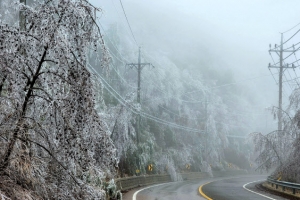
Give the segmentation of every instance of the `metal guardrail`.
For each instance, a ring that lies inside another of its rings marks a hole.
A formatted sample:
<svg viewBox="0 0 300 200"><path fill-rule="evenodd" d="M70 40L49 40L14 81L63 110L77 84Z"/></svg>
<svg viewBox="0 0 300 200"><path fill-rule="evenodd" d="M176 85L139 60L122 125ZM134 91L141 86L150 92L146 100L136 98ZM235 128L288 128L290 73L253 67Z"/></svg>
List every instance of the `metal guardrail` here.
<svg viewBox="0 0 300 200"><path fill-rule="evenodd" d="M116 179L116 184L118 189L122 191L130 190L130 189L142 186L145 186L155 184L170 182L172 181L170 175L166 174L162 175L146 175L130 177ZM210 175L206 172L189 172L185 173L178 173L178 175L182 177L182 180L186 180L201 179L208 178ZM244 170L232 170L228 171L213 171L212 173L213 177L223 177L227 176L240 175L247 174L248 172Z"/></svg>
<svg viewBox="0 0 300 200"><path fill-rule="evenodd" d="M300 190L300 184L294 183L289 182L281 181L276 180L269 176L267 179L268 182L272 184L272 188L274 185L274 183L277 190L279 185L280 186L281 186L283 191L287 190L285 189L288 188L292 189L294 195L296 192L296 190Z"/></svg>
<svg viewBox="0 0 300 200"><path fill-rule="evenodd" d="M122 178L116 179L116 184L118 189L122 191L130 190L130 189L138 187L144 186L161 183L170 182L171 182L171 178L170 175L164 174L166 175L150 175L144 176L146 175L139 176Z"/></svg>

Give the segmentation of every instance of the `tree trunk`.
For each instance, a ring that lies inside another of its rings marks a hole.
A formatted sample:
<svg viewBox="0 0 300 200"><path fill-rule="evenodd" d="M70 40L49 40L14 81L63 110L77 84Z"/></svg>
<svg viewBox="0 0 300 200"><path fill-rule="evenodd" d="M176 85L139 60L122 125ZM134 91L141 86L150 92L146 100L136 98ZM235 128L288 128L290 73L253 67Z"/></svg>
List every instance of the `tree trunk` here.
<svg viewBox="0 0 300 200"><path fill-rule="evenodd" d="M0 168L0 172L3 172L8 166L10 157L13 151L15 144L17 140L19 131L23 128L24 120L25 115L26 117L26 111L30 97L31 97L33 92L33 88L41 70L41 68L47 53L47 48L45 48L44 52L40 61L37 69L30 83L30 87L27 92L22 108L22 112L19 119L16 127L13 132L13 136L10 141L7 147L5 154L3 155L3 159L1 159Z"/></svg>

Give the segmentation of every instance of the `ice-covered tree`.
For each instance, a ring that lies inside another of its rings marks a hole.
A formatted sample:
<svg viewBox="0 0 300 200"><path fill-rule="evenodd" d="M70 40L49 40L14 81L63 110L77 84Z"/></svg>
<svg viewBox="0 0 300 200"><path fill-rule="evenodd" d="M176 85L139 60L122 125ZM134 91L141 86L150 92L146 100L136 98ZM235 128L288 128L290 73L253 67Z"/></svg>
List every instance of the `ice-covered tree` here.
<svg viewBox="0 0 300 200"><path fill-rule="evenodd" d="M100 49L102 66L107 66L108 58L100 30L95 22L96 12L100 10L92 5L86 0L50 0L46 1L36 1L33 7L17 3L15 5L16 12L21 12L24 17L24 24L19 27L15 25L4 24L5 20L0 22L0 159L1 193L5 193L12 198L25 199L21 190L15 191L13 185L33 191L26 198L43 199L105 199L105 193L101 186L101 177L113 178L117 164L116 153L114 146L104 123L97 113L95 107L95 93L93 85L92 76L87 67L87 53L89 49Z"/></svg>
<svg viewBox="0 0 300 200"><path fill-rule="evenodd" d="M299 170L298 165L300 161L299 153L300 141L299 137L300 129L300 116L299 112L300 108L300 97L299 88L294 90L290 98L290 104L286 110L282 110L283 114L283 121L284 126L283 130L276 130L272 132L265 135L258 133L253 134L255 149L258 155L257 160L259 164L258 168L265 170L275 169L272 175L276 178L281 177L282 180L294 182L300 182L300 177L298 176ZM276 115L278 108L274 107L273 112L276 118Z"/></svg>

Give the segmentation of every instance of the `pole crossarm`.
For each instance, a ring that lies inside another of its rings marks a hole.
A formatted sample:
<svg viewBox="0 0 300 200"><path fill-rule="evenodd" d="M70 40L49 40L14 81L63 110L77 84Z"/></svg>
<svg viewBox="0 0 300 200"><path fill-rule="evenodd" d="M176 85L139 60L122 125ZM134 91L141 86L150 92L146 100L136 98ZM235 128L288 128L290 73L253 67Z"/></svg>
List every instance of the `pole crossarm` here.
<svg viewBox="0 0 300 200"><path fill-rule="evenodd" d="M150 63L141 63L141 50L139 46L138 63L128 63L125 65L131 67L129 68L134 68L136 69L138 73L137 72L138 77L137 96L137 103L140 104L140 99L141 99L140 95L141 89L141 77L142 69L146 66L152 66L154 69L154 66ZM140 111L137 115L136 131L137 135L137 144L139 144L140 130L140 122L141 114Z"/></svg>
<svg viewBox="0 0 300 200"><path fill-rule="evenodd" d="M269 53L272 57L271 52L275 52L279 57L279 62L277 63L276 64L274 60L274 65L271 65L269 62L268 68L277 68L279 72L278 87L279 85L278 105L278 109L277 113L278 119L278 130L282 130L283 125L282 114L282 96L283 78L285 70L289 69L293 69L295 71L296 66L293 63L289 64L284 64L284 60L286 59L297 52L300 48L295 49L295 45L292 46L292 47L285 49L283 48L283 44L284 44L288 41L284 42L283 41L283 35L281 32L281 41L280 46L275 45L275 49L270 49L269 52ZM290 53L287 57L283 58L283 54L287 52L291 52ZM279 66L277 65L278 63L279 65ZM271 44L270 47L271 48Z"/></svg>
<svg viewBox="0 0 300 200"><path fill-rule="evenodd" d="M298 51L299 50L282 50L282 52L290 52L294 53ZM269 52L281 52L281 50L269 50Z"/></svg>
<svg viewBox="0 0 300 200"><path fill-rule="evenodd" d="M289 66L289 64L285 64L287 65L283 65L282 68L289 69L294 69L298 66L295 66L293 63L292 66ZM270 62L268 68L281 68L281 66L271 65Z"/></svg>
<svg viewBox="0 0 300 200"><path fill-rule="evenodd" d="M150 63L139 63L141 64L137 63L129 63L125 65L131 68L136 67L134 68L138 69L139 64L142 69L144 66L152 66L154 69L154 66Z"/></svg>

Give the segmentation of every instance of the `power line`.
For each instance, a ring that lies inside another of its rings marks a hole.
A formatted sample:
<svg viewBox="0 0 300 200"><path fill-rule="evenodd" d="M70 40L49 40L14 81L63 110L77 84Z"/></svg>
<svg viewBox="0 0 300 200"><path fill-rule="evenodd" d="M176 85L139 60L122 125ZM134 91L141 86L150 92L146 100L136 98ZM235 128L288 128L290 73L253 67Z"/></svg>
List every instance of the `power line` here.
<svg viewBox="0 0 300 200"><path fill-rule="evenodd" d="M108 37L106 37L110 42L113 46L119 55L122 59L126 60L122 55L121 53L115 45L113 41ZM123 63L124 65L126 62L125 60L125 62L119 58L113 53L112 52L111 50L110 53L114 55L116 59ZM104 33L105 34L107 35L101 23L100 24L100 20L98 20L98 22Z"/></svg>
<svg viewBox="0 0 300 200"><path fill-rule="evenodd" d="M278 109L277 113L278 119L278 130L282 130L282 123L283 125L282 116L282 100L283 86L282 88L283 82L283 75L287 81L286 75L284 74L284 70L289 69L293 69L295 68L293 64L291 67L288 64L284 65L285 64L284 61L286 59L295 53L300 47L295 50L296 49L290 50L285 50L283 49L283 45L289 41L292 38L299 32L300 32L300 28L296 33L283 43L283 33L281 33L281 39L280 48L278 51L276 45L275 48L277 49L270 49L269 52L271 56L271 52L275 52L279 57L279 66L269 64L268 68L275 68L279 69L279 88ZM284 58L283 57L283 53L285 53L286 52L292 52L291 54ZM288 81L288 83L292 91L292 89L290 85ZM274 62L273 56L272 59Z"/></svg>
<svg viewBox="0 0 300 200"><path fill-rule="evenodd" d="M300 45L300 42L299 42L295 44L293 44L293 45L289 47L284 49L285 50L292 49L290 48L295 48L295 45L296 47L299 43Z"/></svg>
<svg viewBox="0 0 300 200"><path fill-rule="evenodd" d="M110 1L112 2L114 9L115 9L117 14L120 21L120 23L121 21L123 25L124 23L122 19L121 20L121 15L119 13L118 9L117 9L115 4L113 0ZM131 35L131 32L126 28L127 33L130 35ZM126 24L127 24L127 23L126 22Z"/></svg>
<svg viewBox="0 0 300 200"><path fill-rule="evenodd" d="M178 114L173 112L162 106L158 105L160 107L170 113L175 115L179 117L183 117L182 116ZM117 70L113 67L117 74L123 81L124 82L131 87L136 89L137 88L130 85L130 84L126 82L122 76L117 72ZM180 99L178 99L183 101L183 102L192 103L202 103L205 101L187 101ZM188 118L191 119L198 120L202 120L202 118ZM246 115L240 114L236 114L238 113L234 114L233 112L233 115L247 116ZM250 115L254 115L252 114L248 114L248 116ZM163 91L158 88L159 90L163 92ZM147 82L149 82L148 79ZM177 99L179 98L175 98Z"/></svg>
<svg viewBox="0 0 300 200"><path fill-rule="evenodd" d="M283 42L283 40L281 43L278 47L280 47L280 48L290 40L296 35L300 32L300 29L294 33L290 38ZM276 45L275 48L271 49L270 47L270 50L275 50L277 47ZM283 35L283 33L280 34Z"/></svg>
<svg viewBox="0 0 300 200"><path fill-rule="evenodd" d="M300 59L297 58L296 54L294 54L294 55L296 59L295 63L296 61L298 65L299 67L299 62L298 62ZM299 78L296 72L295 71L294 69L294 73L295 72L297 78ZM298 84L298 81L297 82Z"/></svg>
<svg viewBox="0 0 300 200"><path fill-rule="evenodd" d="M185 96L191 100L178 99L180 98L174 98L182 102L187 103L203 103L204 101L205 100L198 101L200 100L195 100L195 99L190 97L185 94L187 93L183 94ZM155 61L153 62L157 64L155 65L162 67L160 68L164 68L157 62L155 60L152 56L149 55L147 56L151 59L149 60ZM168 80L168 79L164 81L166 81L171 85L175 84L174 83L173 81L172 83ZM208 88L205 88L203 89L202 90L203 93L205 89L207 91L210 89ZM159 72L160 71L156 71L158 74L162 76ZM177 81L181 82L183 81L178 79ZM161 99L163 98L160 98L157 100ZM204 85L201 86L205 87Z"/></svg>
<svg viewBox="0 0 300 200"><path fill-rule="evenodd" d="M215 89L223 87L237 84L241 82L248 81L246 80L251 80L263 77L269 76L271 75L261 75L263 76L254 77L247 79L242 80L230 83L217 86L205 88L206 90ZM188 101L182 100L183 102L194 103L202 103L203 101L204 100L200 101ZM193 93L198 92L203 92L203 90L199 91L201 90L195 90L197 91L186 92L185 94Z"/></svg>
<svg viewBox="0 0 300 200"><path fill-rule="evenodd" d="M278 83L275 78L272 72L270 71L272 70L269 70L276 84L278 85Z"/></svg>
<svg viewBox="0 0 300 200"><path fill-rule="evenodd" d="M284 33L282 34L289 32L290 31L299 25L300 25L300 22L294 26L286 31L281 33Z"/></svg>
<svg viewBox="0 0 300 200"><path fill-rule="evenodd" d="M129 22L124 8L122 2L122 0L120 0L120 3L122 7L126 20L131 32L133 38L137 46L139 46L136 40L132 30Z"/></svg>
<svg viewBox="0 0 300 200"><path fill-rule="evenodd" d="M284 50L282 51L289 52L293 52L281 60L283 61L290 57L292 55L297 51L300 49L300 47L296 48L298 49L291 51L293 50ZM271 51L281 51L276 49L270 49L272 50L268 50ZM276 64L274 65L281 63L279 61L273 64ZM279 53L277 52L276 52L277 54Z"/></svg>
<svg viewBox="0 0 300 200"><path fill-rule="evenodd" d="M122 81L127 85L132 88L135 89L136 89L138 88L131 85L121 76L116 68L113 64L110 64L110 68L112 68L120 79ZM107 49L109 53L115 56L115 54L114 54L110 51L108 50L110 49Z"/></svg>
<svg viewBox="0 0 300 200"><path fill-rule="evenodd" d="M295 77L297 78L294 78L288 81L295 81L299 79L300 77ZM282 81L285 82L289 82L287 81ZM298 83L298 82L297 81L297 83Z"/></svg>
<svg viewBox="0 0 300 200"><path fill-rule="evenodd" d="M121 62L121 63L126 64L125 58L122 55L119 51L117 47L115 45L110 39L111 38L107 37L108 39L114 47L117 52L120 56L121 58L121 59L119 58L113 53L111 52L113 51L109 51L109 53L111 53L113 55L115 55L113 56ZM123 82L127 84L130 87L134 89L137 89L137 87L131 86L118 72L112 64L112 67L117 74ZM104 29L101 24L99 20L98 21L98 22L100 26L104 32L105 33ZM123 59L125 60L120 60Z"/></svg>
<svg viewBox="0 0 300 200"><path fill-rule="evenodd" d="M278 81L275 79L274 75L270 69L269 67L269 70L276 84L277 85L278 85ZM287 99L287 94L286 93L283 88L283 94ZM270 55L273 61L273 62L275 66L275 62L273 57L271 53ZM274 74L279 74L279 69L277 69L277 73ZM283 83L288 82L287 78L285 82L284 80Z"/></svg>
<svg viewBox="0 0 300 200"><path fill-rule="evenodd" d="M188 103L203 103L204 101L205 100L198 101L200 100L184 100L184 99L173 96L171 96L175 99L181 102ZM144 79L147 80L145 81L152 85L155 85L157 90L161 91L160 92L165 94L165 92L161 90L159 86L158 86L156 82L152 82L150 83L148 79ZM145 102L152 101L150 102L157 101L163 99L170 98L168 97L159 97L161 98L156 98L154 101L153 98L147 100L143 100L143 102ZM155 61L153 62L157 64L156 65L162 68L160 64L157 62L156 62L154 58L148 55L147 57L150 58L151 61ZM165 81L171 85L175 84L174 83L174 82L171 83L170 81L165 79L164 81ZM162 76L163 76L157 69L155 72ZM144 54L143 54L144 56L146 55Z"/></svg>
<svg viewBox="0 0 300 200"><path fill-rule="evenodd" d="M114 47L120 56L121 58L119 58L113 53L111 52L113 51L109 51L109 53L113 55L116 59L125 64L128 61L123 61L126 60L123 56L121 56L121 54L118 49L110 39L111 38L107 38L111 43ZM182 102L189 103L201 103L204 101L200 101L194 100L196 101L191 101L180 99L174 96L172 96L176 99ZM112 67L117 74L123 81L125 83L130 87L133 88L137 89L136 88L138 87L134 87L129 84L117 71L114 67ZM100 26L103 30L104 33L106 34L103 27L98 19L98 22ZM163 93L164 93L163 91L158 88L160 87L156 87L156 89L157 89ZM157 86L157 84L156 84L152 82L152 83L149 84L152 84L153 86L153 84ZM147 83L148 82L149 83L149 82L148 79L145 79ZM149 101L149 100L145 100L142 102L146 102ZM164 98L160 98L155 100L156 101L160 99L162 99ZM154 100L152 99L150 100L152 101ZM123 59L125 60L120 60ZM159 71L158 73L160 74ZM169 97L164 97L167 98Z"/></svg>
<svg viewBox="0 0 300 200"><path fill-rule="evenodd" d="M293 90L291 85L286 76L284 72L283 74L285 78L286 80L286 81L289 86L292 92L292 90ZM288 73L291 79L292 79L291 75L288 69L287 71ZM284 62L283 60L283 64L289 66ZM287 69L287 68L286 67L286 69ZM294 68L293 69L294 71Z"/></svg>
<svg viewBox="0 0 300 200"><path fill-rule="evenodd" d="M294 79L296 82L299 88L300 86L298 80L299 78L295 70L293 70L295 74L296 78Z"/></svg>
<svg viewBox="0 0 300 200"><path fill-rule="evenodd" d="M297 60L296 60L290 64L293 64L297 62L298 66L296 66L296 67L300 66L298 62L300 59L297 59L296 55L295 57L296 57Z"/></svg>
<svg viewBox="0 0 300 200"><path fill-rule="evenodd" d="M286 43L290 40L297 34L300 32L300 28L296 33L294 33L291 37L281 44L282 45Z"/></svg>
<svg viewBox="0 0 300 200"><path fill-rule="evenodd" d="M293 79L291 75L289 70L288 69L288 73L292 81L292 79ZM297 80L296 81L296 82L299 87L299 84ZM295 71L295 69L293 68L294 73ZM292 87L291 89L293 90ZM295 72L295 74L296 74L296 73ZM297 75L296 76L297 78Z"/></svg>
<svg viewBox="0 0 300 200"><path fill-rule="evenodd" d="M108 52L110 53L117 59L121 62L125 64L126 64L127 61L123 61L126 60L121 54L118 49L110 39L109 37L108 39L114 47L120 56L122 58L120 59L111 51ZM190 103L200 103L204 101L188 101L175 97L175 99L176 99L183 102ZM134 87L130 85L130 84L126 82L124 78L120 75L118 73L114 67L113 68L117 73L120 78L128 85L133 88L137 89L137 87ZM99 20L98 21L98 22L100 26L103 30L104 34L105 33L104 29ZM160 87L156 87L156 89L157 89L163 93L164 93L163 91L158 88ZM153 84L157 86L158 85L154 83L150 83L150 84L154 85ZM145 79L147 83L148 82L149 84L149 82L148 79ZM142 101L145 102L149 100L147 100ZM153 101L153 99L150 100ZM123 59L125 60L120 60ZM158 73L161 75L159 72ZM168 98L167 96L166 98ZM160 99L162 99L161 97Z"/></svg>
<svg viewBox="0 0 300 200"><path fill-rule="evenodd" d="M283 73L284 79L285 77L286 82L290 88L292 90L293 90L290 84L290 83L287 78L285 74L286 73Z"/></svg>
<svg viewBox="0 0 300 200"><path fill-rule="evenodd" d="M139 46L138 63L129 63L125 65L128 66L132 68L136 68L138 77L137 79L138 79L137 96L137 103L140 104L141 104L140 98L141 86L141 77L142 69L146 66L154 66L150 63L141 63L141 57L140 53L141 51ZM140 114L138 114L137 117L137 132L137 141L139 144L140 127Z"/></svg>
<svg viewBox="0 0 300 200"><path fill-rule="evenodd" d="M191 103L193 104L202 103L205 101L203 100L196 100L186 95L186 93L184 93L179 95L184 96L191 100L186 100L182 98L175 97L173 98L181 102L186 103ZM147 102L152 101L150 102L156 101L167 98L169 97L161 97L159 98L153 99L153 98L146 100L143 101L145 102ZM166 93L160 89L159 88L155 82L154 83L152 82L151 84L156 86L158 90L162 92L162 93ZM169 85L173 85L174 83L175 82L171 83L168 79L163 80L166 81ZM203 88L202 91L208 90L208 88ZM158 71L156 70L157 73L162 76L162 74ZM182 80L177 80L180 82L182 82ZM156 62L159 65L157 66L162 66L160 65ZM203 84L202 87L205 87Z"/></svg>
<svg viewBox="0 0 300 200"><path fill-rule="evenodd" d="M298 67L299 66L300 66L298 62L300 59L298 60L296 56L296 53L294 53L300 49L300 47L298 47L295 51L295 47L296 45L300 44L300 42L299 42L294 45L288 48L283 49L283 51L285 51L292 48L294 49L293 51L286 51L288 52L292 52L292 53L285 57L282 61L284 64L288 66L284 61L285 60L290 57L290 56L294 54L294 55L296 59L297 60L291 63L290 64L294 70L294 72L297 78L297 75L294 68ZM293 79L289 71L288 72L291 79L292 80L288 80L285 74L284 75L284 76L286 80L284 81L283 82L288 84L291 90L293 90L291 84L290 86L290 81L295 80L296 83L299 87L299 84L296 77L296 79ZM275 65L279 63L280 62L275 63L274 59L271 53L270 53L272 60L274 64ZM297 62L298 64L298 66L294 66L293 64ZM278 84L274 77L273 75L274 81L275 79L276 84ZM278 46L277 48L276 46L276 50L279 51L279 50L277 50ZM276 53L280 56L277 52Z"/></svg>
<svg viewBox="0 0 300 200"><path fill-rule="evenodd" d="M246 79L238 81L225 84L212 87L208 87L207 90L215 89L228 86L237 84L243 82L256 79L259 78L270 76L271 75L261 75L263 76L259 76ZM199 91L201 90L197 90L193 91L187 92L184 94L193 93L200 92L203 90Z"/></svg>
<svg viewBox="0 0 300 200"><path fill-rule="evenodd" d="M204 101L187 101L180 99L178 100L180 100L184 102L191 103L201 103ZM114 67L114 69L119 77L126 83L131 87L133 87L129 85L131 84L129 84L127 83L122 76L118 73L116 69ZM110 39L108 38L112 44L116 49L121 57L124 59L121 55L121 54L118 50L118 49ZM200 119L198 118L189 118L192 119ZM117 57L114 53L113 55L117 58ZM121 60L119 60L122 62L125 62ZM162 108L166 110L168 109L164 108ZM101 25L101 24L99 25L103 28ZM158 89L161 91L163 90ZM172 111L167 110L170 112ZM110 53L112 53L111 51ZM175 98L177 99L179 98ZM178 116L180 116L179 114Z"/></svg>
<svg viewBox="0 0 300 200"><path fill-rule="evenodd" d="M290 54L284 58L282 59L285 60L295 53L297 51L300 49L300 47L299 47Z"/></svg>
<svg viewBox="0 0 300 200"><path fill-rule="evenodd" d="M176 116L181 117L182 117L182 116L178 114L173 112L174 111L171 111L166 108L162 106L158 105L159 107ZM189 103L201 103L205 102L204 100L200 101L187 101L180 99L178 100L181 100L182 102ZM193 119L197 120L198 119L202 120L204 118L190 118L189 116L189 119ZM234 115L241 115L243 114L239 114L231 113ZM158 88L157 89L163 93L164 93L163 91ZM153 102L153 99L150 100ZM148 82L149 84L149 82L150 81L145 81ZM152 84L154 83L150 83L151 85ZM145 102L148 100L143 101ZM167 98L169 97L164 97ZM242 115L245 116L247 115ZM155 85L155 83L153 84ZM161 97L160 99L162 99ZM176 99L178 99L177 97ZM248 115L250 115L249 113Z"/></svg>
<svg viewBox="0 0 300 200"><path fill-rule="evenodd" d="M192 128L179 125L178 124L167 121L151 115L144 112L140 112L135 108L129 104L127 102L109 83L89 64L89 69L90 69L99 77L110 94L114 97L125 107L135 114L139 114L143 117L162 124L179 129L188 131L193 132L199 133L203 133L205 131L201 130Z"/></svg>
<svg viewBox="0 0 300 200"><path fill-rule="evenodd" d="M174 98L182 102L189 103L203 103L203 101L189 101L177 98L177 97ZM214 87L213 86L213 90L215 88L217 88L229 85L238 84L236 83L232 83L228 84L222 85ZM121 77L122 80L128 85L133 88L133 87L124 80L124 78L122 78L122 76L117 73L119 77ZM108 38L116 49L120 55L122 54L118 51L118 49L117 48L109 38ZM151 101L156 101L160 99L161 99L163 98L159 98L153 99L152 97ZM157 87L157 89L164 93L163 91L158 88L160 87ZM148 100L144 100L144 102L150 101ZM121 59L117 59L119 60L122 62L125 62L121 60L120 60ZM146 80L148 82L149 82L147 78ZM102 24L99 21L100 25ZM104 28L101 25L102 29ZM113 70L117 71L116 69ZM115 57L117 57L116 54ZM165 108L164 108L165 110L167 109ZM164 97L167 98L169 97ZM173 111L168 111L171 112ZM152 82L151 84L153 84ZM184 93L183 95L185 95ZM154 84L155 86L155 83Z"/></svg>
<svg viewBox="0 0 300 200"><path fill-rule="evenodd" d="M179 129L188 131L193 132L200 133L204 133L204 131L202 130L192 128L179 125L175 123L170 122L151 115L144 112L139 112L137 111L128 104L126 102L121 96L121 95L112 88L99 73L94 70L93 70L107 86L106 88L121 104L131 110L131 112L135 113L136 114L141 113L139 114L143 117L159 123L169 126ZM227 124L223 122L220 122L216 121L216 122L230 126L236 126L238 125ZM242 127L244 126L240 126L238 127ZM113 90L114 92L114 93L112 92ZM247 115L242 115L245 116Z"/></svg>

